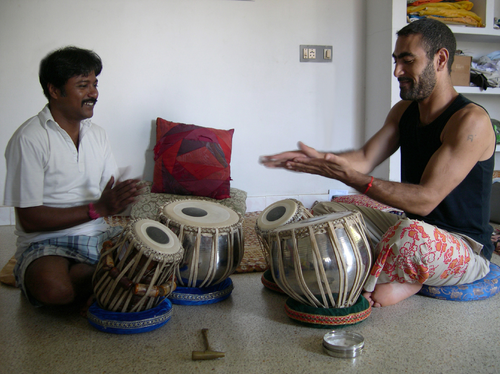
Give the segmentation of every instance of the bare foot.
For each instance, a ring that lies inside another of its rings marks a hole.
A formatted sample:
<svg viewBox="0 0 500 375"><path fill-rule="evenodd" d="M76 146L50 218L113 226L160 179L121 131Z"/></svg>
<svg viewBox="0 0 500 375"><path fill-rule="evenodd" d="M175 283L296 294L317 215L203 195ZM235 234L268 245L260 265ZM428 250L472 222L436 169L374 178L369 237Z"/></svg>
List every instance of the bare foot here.
<svg viewBox="0 0 500 375"><path fill-rule="evenodd" d="M393 305L417 293L422 288L422 284L418 283L403 283L396 282L390 283L377 284L373 292L364 292L363 295L373 307L380 307Z"/></svg>
<svg viewBox="0 0 500 375"><path fill-rule="evenodd" d="M378 303L375 303L371 296L372 296L372 292L363 292L362 295L366 298L370 305L370 306L375 307L380 307L382 306Z"/></svg>
<svg viewBox="0 0 500 375"><path fill-rule="evenodd" d="M491 239L495 247L495 251L500 251L500 235L496 234L492 236Z"/></svg>
<svg viewBox="0 0 500 375"><path fill-rule="evenodd" d="M88 310L95 300L95 296L93 295L89 297L89 298L79 312L82 317L87 318L87 312Z"/></svg>

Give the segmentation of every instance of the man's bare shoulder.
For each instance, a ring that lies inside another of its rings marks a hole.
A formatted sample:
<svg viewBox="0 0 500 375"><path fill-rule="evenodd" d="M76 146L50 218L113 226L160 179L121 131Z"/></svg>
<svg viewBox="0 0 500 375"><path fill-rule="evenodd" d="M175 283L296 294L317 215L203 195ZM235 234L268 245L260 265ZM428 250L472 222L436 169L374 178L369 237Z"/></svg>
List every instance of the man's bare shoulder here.
<svg viewBox="0 0 500 375"><path fill-rule="evenodd" d="M447 124L446 128L450 128L452 127L458 130L464 130L471 131L475 130L480 131L488 131L489 134L492 129L491 119L485 109L478 105L474 103L470 103L455 113L450 119Z"/></svg>
<svg viewBox="0 0 500 375"><path fill-rule="evenodd" d="M400 110L405 111L413 101L409 100L401 100L395 104L392 108L396 110Z"/></svg>
<svg viewBox="0 0 500 375"><path fill-rule="evenodd" d="M393 123L398 124L403 114L413 101L404 100L400 100L402 101L397 102L391 109L387 117L388 121Z"/></svg>
<svg viewBox="0 0 500 375"><path fill-rule="evenodd" d="M489 116L485 109L479 105L475 103L470 103L455 113L461 116L477 116L479 120L486 121L490 121Z"/></svg>
<svg viewBox="0 0 500 375"><path fill-rule="evenodd" d="M491 120L487 112L481 107L473 103L470 103L455 113L450 119L443 130L442 135L442 142L446 144L450 142L458 146L463 145L467 148L476 148L484 153L480 156L480 160L490 157L495 144L496 139Z"/></svg>

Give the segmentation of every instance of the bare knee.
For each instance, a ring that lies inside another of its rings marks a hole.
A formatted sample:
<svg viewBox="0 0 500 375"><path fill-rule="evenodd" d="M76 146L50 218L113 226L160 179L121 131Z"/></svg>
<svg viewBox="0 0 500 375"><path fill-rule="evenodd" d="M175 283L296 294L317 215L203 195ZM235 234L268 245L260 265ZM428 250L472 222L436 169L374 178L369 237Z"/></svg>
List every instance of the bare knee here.
<svg viewBox="0 0 500 375"><path fill-rule="evenodd" d="M33 297L45 305L65 305L73 303L75 299L75 293L71 285L64 285L60 283L52 283L48 284L45 284L42 289L40 288L37 289L36 294L31 291Z"/></svg>
<svg viewBox="0 0 500 375"><path fill-rule="evenodd" d="M46 256L38 259L32 262L28 267L25 273L24 282L26 289L31 296L40 302L46 305L63 305L72 303L75 299L75 291L69 275L69 263L67 259L56 256Z"/></svg>

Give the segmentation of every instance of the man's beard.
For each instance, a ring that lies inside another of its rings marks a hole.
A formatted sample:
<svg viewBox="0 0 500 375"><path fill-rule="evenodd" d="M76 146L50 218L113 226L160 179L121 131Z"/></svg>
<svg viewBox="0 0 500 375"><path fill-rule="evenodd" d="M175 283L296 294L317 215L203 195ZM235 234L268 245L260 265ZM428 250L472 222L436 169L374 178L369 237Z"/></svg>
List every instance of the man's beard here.
<svg viewBox="0 0 500 375"><path fill-rule="evenodd" d="M411 86L407 89L403 88L400 89L400 97L404 100L421 101L429 97L433 90L435 86L436 82L436 77L432 60L424 69L420 76L418 78L418 84L416 85L412 82ZM405 82L405 77L399 79Z"/></svg>

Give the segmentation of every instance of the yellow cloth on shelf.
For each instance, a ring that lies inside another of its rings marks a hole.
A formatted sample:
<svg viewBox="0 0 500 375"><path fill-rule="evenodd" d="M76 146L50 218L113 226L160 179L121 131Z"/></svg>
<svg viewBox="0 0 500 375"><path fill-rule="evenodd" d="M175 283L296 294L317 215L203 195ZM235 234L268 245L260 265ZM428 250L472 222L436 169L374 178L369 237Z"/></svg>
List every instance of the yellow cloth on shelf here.
<svg viewBox="0 0 500 375"><path fill-rule="evenodd" d="M445 22L447 18L454 23L461 23L479 27L484 27L482 20L477 14L471 11L474 4L469 1L459 1L454 3L429 3L416 6L407 5L407 14L416 14L419 16L439 16L445 18L435 18Z"/></svg>
<svg viewBox="0 0 500 375"><path fill-rule="evenodd" d="M430 15L432 16L427 16L427 18L432 18L440 21L447 24L466 25L474 26L475 27L479 27L477 22L478 21L468 16L466 17L458 17L460 18L454 17L444 17L434 16Z"/></svg>
<svg viewBox="0 0 500 375"><path fill-rule="evenodd" d="M470 11L473 7L474 4L470 1L458 1L453 3L448 2L430 3L423 4L415 6L413 5L408 5L407 8L408 13L413 12L417 12L426 9L434 8L437 9L465 10Z"/></svg>
<svg viewBox="0 0 500 375"><path fill-rule="evenodd" d="M437 3L439 2L446 1L448 2L450 0L407 0L408 7L409 6L416 6L424 4L433 3ZM460 0L453 0L456 1L462 1ZM469 0L462 0L465 1L471 1Z"/></svg>

